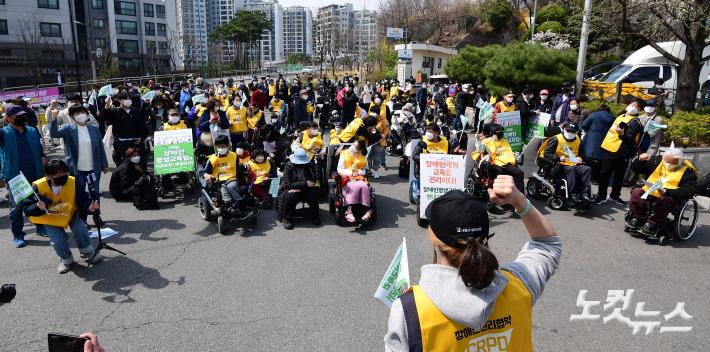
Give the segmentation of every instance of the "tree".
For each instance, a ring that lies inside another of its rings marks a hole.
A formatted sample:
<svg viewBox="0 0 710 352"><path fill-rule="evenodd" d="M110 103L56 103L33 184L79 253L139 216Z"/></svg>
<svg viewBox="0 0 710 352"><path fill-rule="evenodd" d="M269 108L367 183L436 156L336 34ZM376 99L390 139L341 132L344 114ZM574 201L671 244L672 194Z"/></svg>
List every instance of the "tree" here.
<svg viewBox="0 0 710 352"><path fill-rule="evenodd" d="M65 56L67 48L71 48L71 44L66 42L64 37L50 37L42 36L38 23L32 18L23 18L18 20L20 29L16 37L17 41L22 44L22 58L23 68L27 77L27 84L34 82L36 84L43 81L42 70L43 67L52 67L66 74L69 70L69 61ZM72 63L76 59L72 53L70 58Z"/></svg>
<svg viewBox="0 0 710 352"><path fill-rule="evenodd" d="M460 82L481 82L485 81L485 76L483 71L486 64L494 55L496 51L502 48L500 45L491 45L483 47L467 46L461 49L456 56L448 60L445 69L446 74L451 78Z"/></svg>
<svg viewBox="0 0 710 352"><path fill-rule="evenodd" d="M705 0L617 0L622 7L622 26L623 32L637 37L660 53L664 58L677 65L678 80L675 101L675 107L680 110L691 111L695 108L696 95L700 87L699 78L703 63L710 59L710 55L703 56L704 48L710 44L708 25L708 18L710 18L710 2ZM670 40L679 41L683 47L679 54L669 52L656 43L660 40ZM638 21L637 18L644 18L645 14L653 17L653 21Z"/></svg>
<svg viewBox="0 0 710 352"><path fill-rule="evenodd" d="M308 60L308 59L305 54L301 53L295 53L287 55L286 63L291 65L298 64L305 64Z"/></svg>
<svg viewBox="0 0 710 352"><path fill-rule="evenodd" d="M264 12L260 11L238 11L232 20L217 27L210 34L210 39L219 43L224 42L234 42L242 58L246 58L249 51L254 51L260 53L259 46L261 39L262 32L272 29L272 25ZM259 56L259 64L262 62ZM246 60L242 63L246 64Z"/></svg>

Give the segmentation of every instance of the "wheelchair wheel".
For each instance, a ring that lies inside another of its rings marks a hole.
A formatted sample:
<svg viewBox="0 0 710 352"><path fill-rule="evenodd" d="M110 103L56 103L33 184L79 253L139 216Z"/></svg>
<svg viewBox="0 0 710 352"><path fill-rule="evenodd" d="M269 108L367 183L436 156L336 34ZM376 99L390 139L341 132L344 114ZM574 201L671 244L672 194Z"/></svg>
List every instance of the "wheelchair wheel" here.
<svg viewBox="0 0 710 352"><path fill-rule="evenodd" d="M699 215L699 207L697 201L693 199L688 200L676 214L674 218L673 237L681 241L686 241L692 237L697 227L697 222Z"/></svg>
<svg viewBox="0 0 710 352"><path fill-rule="evenodd" d="M562 197L555 195L553 195L549 198L548 199L547 204L551 209L556 210L561 210L565 208L566 204L566 203L565 199L561 198Z"/></svg>
<svg viewBox="0 0 710 352"><path fill-rule="evenodd" d="M219 233L223 235L225 235L227 231L226 225L226 221L224 218L224 216L220 215L217 219L217 228Z"/></svg>
<svg viewBox="0 0 710 352"><path fill-rule="evenodd" d="M529 178L527 184L526 182L525 191L528 197L536 199L539 198L542 192L543 185L541 185L539 181L533 178Z"/></svg>
<svg viewBox="0 0 710 352"><path fill-rule="evenodd" d="M409 196L409 200L411 204L415 204L417 203L415 195L415 189L413 188L415 183L416 182L409 182L409 191L408 189Z"/></svg>
<svg viewBox="0 0 710 352"><path fill-rule="evenodd" d="M465 184L465 191L470 195L475 196L476 190L476 180L474 171L472 170L471 172L466 179Z"/></svg>
<svg viewBox="0 0 710 352"><path fill-rule="evenodd" d="M211 208L206 199L202 196L198 198L198 206L200 213L202 219L206 221L212 221L213 218L211 214Z"/></svg>

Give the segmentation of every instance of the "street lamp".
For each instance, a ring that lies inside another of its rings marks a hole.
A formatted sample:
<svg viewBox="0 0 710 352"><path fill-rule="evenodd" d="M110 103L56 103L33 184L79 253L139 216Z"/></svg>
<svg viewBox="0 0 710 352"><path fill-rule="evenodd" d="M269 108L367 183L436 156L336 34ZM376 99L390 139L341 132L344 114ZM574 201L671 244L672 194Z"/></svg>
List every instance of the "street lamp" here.
<svg viewBox="0 0 710 352"><path fill-rule="evenodd" d="M76 77L78 85L78 93L83 96L82 87L81 76L80 71L79 56L78 39L75 26L78 22L74 20L74 16L75 4L73 0L69 0L69 13L70 19L73 44L75 63Z"/></svg>

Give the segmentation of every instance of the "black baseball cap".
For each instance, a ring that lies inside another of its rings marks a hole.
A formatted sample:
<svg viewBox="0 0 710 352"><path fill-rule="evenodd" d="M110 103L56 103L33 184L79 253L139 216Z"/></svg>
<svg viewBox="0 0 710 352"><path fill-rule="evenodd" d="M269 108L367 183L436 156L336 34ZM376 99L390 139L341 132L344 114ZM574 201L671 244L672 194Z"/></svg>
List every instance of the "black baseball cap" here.
<svg viewBox="0 0 710 352"><path fill-rule="evenodd" d="M435 237L445 244L450 247L463 248L471 241L481 238L481 243L490 238L489 233L489 221L486 207L479 201L474 198L470 195L460 190L452 190L434 200L429 204L425 212L426 217L429 219L429 225Z"/></svg>
<svg viewBox="0 0 710 352"><path fill-rule="evenodd" d="M573 132L578 132L579 130L579 126L577 123L571 122L569 123L567 123L564 128L566 131Z"/></svg>

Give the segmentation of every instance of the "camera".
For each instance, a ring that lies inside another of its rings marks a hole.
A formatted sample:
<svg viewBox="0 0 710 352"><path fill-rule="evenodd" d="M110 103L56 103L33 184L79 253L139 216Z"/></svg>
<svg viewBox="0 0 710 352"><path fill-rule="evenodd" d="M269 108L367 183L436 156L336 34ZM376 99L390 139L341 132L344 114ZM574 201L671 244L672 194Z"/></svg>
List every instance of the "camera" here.
<svg viewBox="0 0 710 352"><path fill-rule="evenodd" d="M16 296L16 292L15 285L13 284L7 284L0 286L0 303L8 303L12 301L15 297Z"/></svg>

